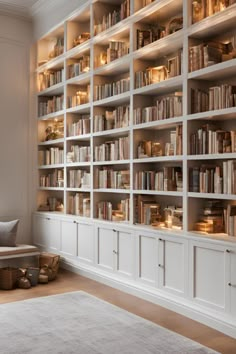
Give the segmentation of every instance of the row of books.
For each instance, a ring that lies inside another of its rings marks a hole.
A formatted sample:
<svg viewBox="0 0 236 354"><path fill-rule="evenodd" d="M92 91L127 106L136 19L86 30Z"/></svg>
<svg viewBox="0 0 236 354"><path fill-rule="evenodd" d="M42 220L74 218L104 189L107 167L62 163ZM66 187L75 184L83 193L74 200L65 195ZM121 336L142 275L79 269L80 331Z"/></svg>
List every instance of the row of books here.
<svg viewBox="0 0 236 354"><path fill-rule="evenodd" d="M130 106L120 106L112 110L106 110L104 115L95 115L94 118L94 132L97 132L112 129L122 128L127 127L129 126L130 118Z"/></svg>
<svg viewBox="0 0 236 354"><path fill-rule="evenodd" d="M130 16L130 0L124 0L117 9L112 11L107 14L104 14L101 20L99 23L94 25L94 35L96 35L100 33L113 26L122 20Z"/></svg>
<svg viewBox="0 0 236 354"><path fill-rule="evenodd" d="M113 161L129 159L129 154L130 148L129 141L129 137L121 137L116 140L108 141L98 146L95 146L94 155L94 161Z"/></svg>
<svg viewBox="0 0 236 354"><path fill-rule="evenodd" d="M77 121L73 122L68 125L68 136L76 136L80 135L89 134L90 132L90 122L91 120L89 115L83 115L80 117L82 118Z"/></svg>
<svg viewBox="0 0 236 354"><path fill-rule="evenodd" d="M166 34L166 30L165 26L160 25L156 24L154 28L138 29L136 31L136 48L139 49L159 39L164 37Z"/></svg>
<svg viewBox="0 0 236 354"><path fill-rule="evenodd" d="M109 41L109 46L107 49L107 63L109 63L128 54L129 52L129 46L127 42L123 41Z"/></svg>
<svg viewBox="0 0 236 354"><path fill-rule="evenodd" d="M206 193L231 194L236 194L236 165L234 160L230 160L226 161L223 161L223 165L218 165L214 166L210 165L203 165L199 167L195 167L190 169L190 176L189 180L190 186L190 190L194 192Z"/></svg>
<svg viewBox="0 0 236 354"><path fill-rule="evenodd" d="M82 162L86 162L90 161L91 157L91 150L90 146L86 146L72 145L71 147L71 151L67 152L66 156L67 158L67 163Z"/></svg>
<svg viewBox="0 0 236 354"><path fill-rule="evenodd" d="M234 107L236 106L236 86L231 85L227 84L223 84L219 86L210 87L208 90L196 89L191 88L191 113L197 113L206 111L211 110L215 110L227 108Z"/></svg>
<svg viewBox="0 0 236 354"><path fill-rule="evenodd" d="M56 169L51 173L49 173L45 175L40 175L39 182L40 187L63 187L64 185L64 170L62 169Z"/></svg>
<svg viewBox="0 0 236 354"><path fill-rule="evenodd" d="M59 69L61 70L49 70L42 73L39 73L38 78L38 87L39 91L42 91L54 85L61 83L64 77L64 69Z"/></svg>
<svg viewBox="0 0 236 354"><path fill-rule="evenodd" d="M78 106L82 104L85 104L89 102L90 96L90 86L88 85L86 89L80 89L80 90L76 92L76 94L72 96L68 96L67 99L67 107L70 108Z"/></svg>
<svg viewBox="0 0 236 354"><path fill-rule="evenodd" d="M164 146L163 147L163 143L157 141L145 140L141 140L138 145L137 150L137 154L138 158L142 158L164 156L182 155L182 125L177 125L175 130L171 130L170 133L170 142L166 142Z"/></svg>
<svg viewBox="0 0 236 354"><path fill-rule="evenodd" d="M236 152L236 131L226 131L219 128L213 124L205 124L195 132L190 135L190 155L203 154L211 154Z"/></svg>
<svg viewBox="0 0 236 354"><path fill-rule="evenodd" d="M134 124L138 124L145 123L153 121L166 119L181 116L182 114L182 92L176 92L171 95L165 96L156 100L156 106L146 107L143 108L139 107L135 109L134 108L134 113L133 117L134 121Z"/></svg>
<svg viewBox="0 0 236 354"><path fill-rule="evenodd" d="M164 80L168 79L168 71L166 66L164 65L160 65L162 66L154 67L150 67L148 68L144 71L139 71L135 72L135 87L136 89L139 88L156 83L158 83Z"/></svg>
<svg viewBox="0 0 236 354"><path fill-rule="evenodd" d="M98 202L97 207L97 215L98 219L113 221L129 221L130 213L130 201L127 197L127 199L122 199L115 209L113 209L113 206L111 202L107 201L102 201Z"/></svg>
<svg viewBox="0 0 236 354"><path fill-rule="evenodd" d="M94 94L94 99L95 101L100 100L116 95L121 94L130 90L130 78L128 77L129 78L119 80L114 82L99 85L95 85Z"/></svg>
<svg viewBox="0 0 236 354"><path fill-rule="evenodd" d="M61 96L45 97L40 97L38 105L38 116L41 117L58 111L63 110L64 106L64 95L59 95Z"/></svg>
<svg viewBox="0 0 236 354"><path fill-rule="evenodd" d="M117 171L109 167L104 167L101 169L96 169L95 172L95 179L94 177L95 183L96 188L103 188L122 189L129 189L130 187L130 171L128 170L121 170Z"/></svg>
<svg viewBox="0 0 236 354"><path fill-rule="evenodd" d="M73 169L68 171L68 187L71 188L90 188L91 184L91 174L85 170L75 169Z"/></svg>
<svg viewBox="0 0 236 354"><path fill-rule="evenodd" d="M177 191L181 192L183 188L182 187L182 167L163 167L162 171L139 171L135 173L134 187L138 190L146 190L167 191Z"/></svg>
<svg viewBox="0 0 236 354"><path fill-rule="evenodd" d="M86 217L90 217L90 199L88 196L88 194L81 193L77 193L73 195L70 195L68 198L68 213L71 214Z"/></svg>
<svg viewBox="0 0 236 354"><path fill-rule="evenodd" d="M69 79L77 76L83 73L85 73L89 71L90 69L90 56L88 55L84 55L75 62L67 66L67 78Z"/></svg>
<svg viewBox="0 0 236 354"><path fill-rule="evenodd" d="M202 20L203 19L216 13L222 11L229 6L234 4L236 1L234 0L193 0L192 3L192 22L195 23Z"/></svg>
<svg viewBox="0 0 236 354"><path fill-rule="evenodd" d="M161 204L153 196L147 195L138 195L135 199L135 214L134 212L135 223L154 226L159 227L164 227L171 228L182 229L183 217L183 211L181 206L170 205L163 208Z"/></svg>
<svg viewBox="0 0 236 354"><path fill-rule="evenodd" d="M227 44L215 41L213 41L206 43L202 43L198 45L192 46L189 49L189 70L190 72L204 68L226 60L230 59L229 52L231 47L230 43L227 43Z"/></svg>
<svg viewBox="0 0 236 354"><path fill-rule="evenodd" d="M56 147L52 147L46 150L39 150L38 153L38 162L40 166L45 165L62 164L64 161L64 151L62 148Z"/></svg>

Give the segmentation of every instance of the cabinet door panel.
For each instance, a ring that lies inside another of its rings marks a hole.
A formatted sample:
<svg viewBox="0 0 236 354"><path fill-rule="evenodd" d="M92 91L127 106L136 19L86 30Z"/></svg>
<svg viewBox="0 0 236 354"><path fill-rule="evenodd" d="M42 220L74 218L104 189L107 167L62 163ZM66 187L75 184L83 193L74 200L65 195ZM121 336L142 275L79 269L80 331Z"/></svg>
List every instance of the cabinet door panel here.
<svg viewBox="0 0 236 354"><path fill-rule="evenodd" d="M228 288L230 291L230 311L231 315L235 318L236 316L236 249L232 249L230 252L230 287L228 284Z"/></svg>
<svg viewBox="0 0 236 354"><path fill-rule="evenodd" d="M225 286L226 282L225 271L225 251L223 247L218 247L214 245L207 245L198 243L193 246L193 269L192 292L193 297L196 301L200 302L204 305L219 309L225 309Z"/></svg>
<svg viewBox="0 0 236 354"><path fill-rule="evenodd" d="M107 270L113 271L114 269L114 262L113 257L114 253L113 252L115 248L114 245L114 233L112 229L99 227L97 230L97 265Z"/></svg>
<svg viewBox="0 0 236 354"><path fill-rule="evenodd" d="M43 247L47 246L46 245L45 233L47 221L45 217L37 216L39 215L34 215L33 235L33 237L35 246L36 245Z"/></svg>
<svg viewBox="0 0 236 354"><path fill-rule="evenodd" d="M48 220L48 228L49 246L51 251L55 251L56 252L60 250L60 243L61 225L61 221L56 219L52 219Z"/></svg>
<svg viewBox="0 0 236 354"><path fill-rule="evenodd" d="M61 253L65 255L66 256L76 256L77 248L77 224L72 221L62 221L61 226Z"/></svg>
<svg viewBox="0 0 236 354"><path fill-rule="evenodd" d="M88 263L93 263L94 261L94 237L93 226L89 224L78 223L78 256L79 260Z"/></svg>
<svg viewBox="0 0 236 354"><path fill-rule="evenodd" d="M153 286L156 285L157 273L157 242L156 237L152 237L145 235L142 234L138 235L138 265L139 263L138 272L138 279L143 282Z"/></svg>
<svg viewBox="0 0 236 354"><path fill-rule="evenodd" d="M159 239L159 261L158 259L159 267L159 287L161 288L179 295L183 295L185 292L185 246L184 242L180 242L175 240L165 239Z"/></svg>
<svg viewBox="0 0 236 354"><path fill-rule="evenodd" d="M124 232L118 231L116 232L117 236L117 250L115 250L117 257L117 269L118 273L119 273L126 276L133 276L134 272L134 239L132 234Z"/></svg>

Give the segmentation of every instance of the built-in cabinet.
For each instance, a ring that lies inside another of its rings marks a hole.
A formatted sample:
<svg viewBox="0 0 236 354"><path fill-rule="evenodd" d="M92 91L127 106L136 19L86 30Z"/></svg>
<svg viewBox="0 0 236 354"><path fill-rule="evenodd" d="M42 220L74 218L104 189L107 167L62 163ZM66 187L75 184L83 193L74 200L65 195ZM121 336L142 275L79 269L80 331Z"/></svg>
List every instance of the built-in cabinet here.
<svg viewBox="0 0 236 354"><path fill-rule="evenodd" d="M56 27L37 42L37 73L38 173L37 210L34 216L34 240L39 247L61 253L64 263L123 285L127 284L138 291L168 300L180 311L182 306L188 308L194 319L195 313L201 314L209 324L215 325L210 316L222 324L222 329L236 335L236 277L235 273L236 259L235 247L236 225L236 99L235 95L236 51L236 34L234 28L236 14L234 2L219 2L209 10L198 6L203 2L188 0L137 0L87 1ZM223 323L234 323L229 331Z"/></svg>
<svg viewBox="0 0 236 354"><path fill-rule="evenodd" d="M133 278L135 269L134 234L132 230L130 231L123 227L117 227L113 228L110 226L101 225L97 224L95 227L96 240L97 244L96 251L96 265L100 268L109 271L111 271L122 277Z"/></svg>

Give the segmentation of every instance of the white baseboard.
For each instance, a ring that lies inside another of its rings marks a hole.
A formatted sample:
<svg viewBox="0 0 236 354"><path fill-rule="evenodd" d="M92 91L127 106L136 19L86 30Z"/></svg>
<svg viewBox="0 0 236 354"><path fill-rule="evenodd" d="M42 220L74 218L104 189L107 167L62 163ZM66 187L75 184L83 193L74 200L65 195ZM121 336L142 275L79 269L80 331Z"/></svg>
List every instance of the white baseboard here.
<svg viewBox="0 0 236 354"><path fill-rule="evenodd" d="M80 264L76 264L68 260L62 259L61 263L61 267L68 270L86 277L112 287L127 293L159 305L199 322L234 338L236 338L236 319L229 317L222 313L219 313L210 309L199 306L185 298L172 295L160 290L145 286L137 282L124 279L102 271L98 268Z"/></svg>

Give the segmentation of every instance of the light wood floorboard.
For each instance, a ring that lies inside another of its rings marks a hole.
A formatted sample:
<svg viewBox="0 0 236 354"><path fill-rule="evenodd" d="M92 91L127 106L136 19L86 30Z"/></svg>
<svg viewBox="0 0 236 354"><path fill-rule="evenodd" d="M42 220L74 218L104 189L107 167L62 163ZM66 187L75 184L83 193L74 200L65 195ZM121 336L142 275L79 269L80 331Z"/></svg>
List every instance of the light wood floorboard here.
<svg viewBox="0 0 236 354"><path fill-rule="evenodd" d="M21 289L17 289L6 291L0 289L0 303L7 303L36 297L45 296L67 292L82 290L104 300L162 326L198 342L223 354L236 354L236 340L217 331L181 315L157 305L128 294L95 281L65 270L60 270L57 279L47 284L40 284L27 290Z"/></svg>

